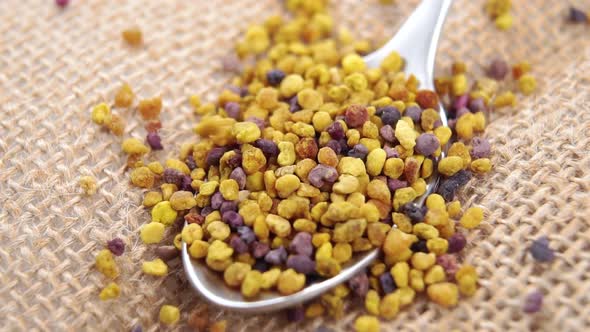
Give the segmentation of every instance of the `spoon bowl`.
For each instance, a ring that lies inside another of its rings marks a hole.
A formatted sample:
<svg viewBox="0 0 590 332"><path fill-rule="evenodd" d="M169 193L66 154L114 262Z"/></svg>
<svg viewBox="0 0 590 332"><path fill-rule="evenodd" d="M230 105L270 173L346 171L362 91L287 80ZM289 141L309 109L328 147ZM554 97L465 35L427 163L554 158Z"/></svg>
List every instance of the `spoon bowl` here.
<svg viewBox="0 0 590 332"><path fill-rule="evenodd" d="M277 292L262 292L255 300L249 301L244 298L238 289L228 287L219 273L211 270L203 263L197 262L190 257L186 243L182 243L182 260L187 277L191 285L210 302L221 307L236 311L248 313L265 313L291 307L314 298L320 295L351 278L368 267L379 256L380 247L363 253L358 253L344 266L339 274L331 278L307 285L303 290L285 297ZM392 39L381 48L366 56L364 60L368 67L375 68L379 66L382 60L395 50L405 59L405 72L414 74L421 83L421 88L434 90L433 72L437 46L442 27L452 0L423 0ZM427 196L435 190L438 182L438 175L434 174L428 182L426 193L417 200L418 204L422 205ZM443 107L439 104L440 116L443 125L447 125L447 119Z"/></svg>

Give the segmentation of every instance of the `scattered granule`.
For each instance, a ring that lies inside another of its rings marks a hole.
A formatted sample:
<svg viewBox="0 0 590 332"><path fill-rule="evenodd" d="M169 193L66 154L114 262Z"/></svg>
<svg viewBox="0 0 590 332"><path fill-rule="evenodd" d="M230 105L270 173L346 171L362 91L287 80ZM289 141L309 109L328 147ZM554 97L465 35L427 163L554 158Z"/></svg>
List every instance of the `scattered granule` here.
<svg viewBox="0 0 590 332"><path fill-rule="evenodd" d="M132 46L138 46L142 44L143 42L143 35L141 30L137 27L133 27L122 31L122 37L125 42Z"/></svg>
<svg viewBox="0 0 590 332"><path fill-rule="evenodd" d="M523 75L528 73L531 69L531 67L530 63L526 61L522 61L513 65L512 70L512 74L514 79L517 80Z"/></svg>
<svg viewBox="0 0 590 332"><path fill-rule="evenodd" d="M93 108L91 117L93 122L99 125L108 125L111 121L111 116L112 116L110 108L106 103L100 103Z"/></svg>
<svg viewBox="0 0 590 332"><path fill-rule="evenodd" d="M209 314L209 310L207 305L201 305L191 311L187 322L188 326L192 328L196 331L205 331L209 325L210 321Z"/></svg>
<svg viewBox="0 0 590 332"><path fill-rule="evenodd" d="M569 10L568 21L574 23L588 23L588 14L581 10L574 7L570 7Z"/></svg>
<svg viewBox="0 0 590 332"><path fill-rule="evenodd" d="M355 320L354 327L356 332L379 332L380 330L380 326L379 321L376 317L367 315L362 315L364 316L360 316Z"/></svg>
<svg viewBox="0 0 590 332"><path fill-rule="evenodd" d="M112 278L116 278L119 274L118 268L115 262L111 252L107 249L103 249L97 254L96 259L96 264L95 262L96 267L101 273L107 277Z"/></svg>
<svg viewBox="0 0 590 332"><path fill-rule="evenodd" d="M503 80L506 76L508 74L509 68L507 62L502 59L498 58L496 59L495 59L491 62L487 71L488 76L494 79L499 80Z"/></svg>
<svg viewBox="0 0 590 332"><path fill-rule="evenodd" d="M528 95L532 94L535 90L537 85L536 79L531 75L529 74L523 74L518 80L518 85L519 89L524 95Z"/></svg>
<svg viewBox="0 0 590 332"><path fill-rule="evenodd" d="M165 224L158 222L150 222L150 223L143 225L140 232L140 237L142 241L146 244L153 244L161 242L164 237L165 229Z"/></svg>
<svg viewBox="0 0 590 332"><path fill-rule="evenodd" d="M149 261L143 262L142 267L142 271L146 274L156 276L163 276L167 275L168 271L168 266L159 258L152 261Z"/></svg>
<svg viewBox="0 0 590 332"><path fill-rule="evenodd" d="M120 289L118 285L116 283L112 282L111 282L103 289L101 291L99 295L99 298L104 301L106 300L113 299L119 297L120 293Z"/></svg>
<svg viewBox="0 0 590 332"><path fill-rule="evenodd" d="M141 167L135 168L132 172L130 176L131 178L131 182L136 186L144 188L150 188L154 185L155 178L154 173L147 167L143 166Z"/></svg>
<svg viewBox="0 0 590 332"><path fill-rule="evenodd" d="M70 0L55 0L56 5L60 7L65 8L70 2Z"/></svg>
<svg viewBox="0 0 590 332"><path fill-rule="evenodd" d="M539 262L550 262L554 260L555 254L554 250L549 247L549 241L547 237L543 236L533 241L532 245L530 246L529 250L534 259Z"/></svg>
<svg viewBox="0 0 590 332"><path fill-rule="evenodd" d="M107 241L107 247L111 252L112 254L116 256L120 256L124 253L125 249L125 244L122 239L117 237L111 240Z"/></svg>
<svg viewBox="0 0 590 332"><path fill-rule="evenodd" d="M220 320L210 325L209 330L211 332L225 332L227 328L227 321L225 320Z"/></svg>
<svg viewBox="0 0 590 332"><path fill-rule="evenodd" d="M458 287L454 283L446 282L441 282L443 283L438 283L428 286L427 290L427 294L430 299L434 302L444 307L451 307L456 305L458 301L459 294Z"/></svg>
<svg viewBox="0 0 590 332"><path fill-rule="evenodd" d="M463 215L460 220L460 225L468 229L476 228L482 222L483 218L483 211L484 210L479 207L469 207L463 214Z"/></svg>
<svg viewBox="0 0 590 332"><path fill-rule="evenodd" d="M239 58L234 54L230 54L222 58L222 69L226 72L235 73L239 73L241 72L243 67L241 62Z"/></svg>
<svg viewBox="0 0 590 332"><path fill-rule="evenodd" d="M493 104L495 108L499 108L501 107L512 106L516 105L516 97L511 91L507 91L495 97Z"/></svg>
<svg viewBox="0 0 590 332"><path fill-rule="evenodd" d="M173 246L169 245L165 245L163 246L159 246L159 247L155 249L155 253L158 257L164 261L168 261L173 259L179 256L180 253L178 249L177 249Z"/></svg>
<svg viewBox="0 0 590 332"><path fill-rule="evenodd" d="M117 136L122 136L125 130L125 123L123 119L119 116L115 114L113 114L110 122L107 126L107 127L111 132L112 133Z"/></svg>
<svg viewBox="0 0 590 332"><path fill-rule="evenodd" d="M162 101L160 97L156 97L154 98L141 100L138 105L138 110L140 114L144 120L155 120L159 118L162 107Z"/></svg>
<svg viewBox="0 0 590 332"><path fill-rule="evenodd" d="M489 17L494 20L496 27L501 30L506 30L511 27L513 22L513 18L510 12L512 5L512 0L487 0L485 5L485 9Z"/></svg>
<svg viewBox="0 0 590 332"><path fill-rule="evenodd" d="M131 106L133 102L135 96L130 85L128 84L123 84L116 94L115 97L114 103L116 107L119 107L126 108Z"/></svg>
<svg viewBox="0 0 590 332"><path fill-rule="evenodd" d="M160 309L159 313L159 317L160 321L161 322L167 325L173 325L177 323L179 321L180 317L180 313L179 309L175 306L169 305L163 305Z"/></svg>
<svg viewBox="0 0 590 332"><path fill-rule="evenodd" d="M461 251L465 247L467 242L465 236L461 233L455 233L449 238L448 239L448 246L449 244L448 251L450 253L456 253Z"/></svg>
<svg viewBox="0 0 590 332"><path fill-rule="evenodd" d="M496 17L496 18L494 22L497 28L501 30L507 30L511 28L513 24L513 17L510 13L506 13Z"/></svg>
<svg viewBox="0 0 590 332"><path fill-rule="evenodd" d="M149 146L150 146L152 150L162 150L163 148L161 141L161 138L158 133L154 131L149 131L146 137L146 140Z"/></svg>
<svg viewBox="0 0 590 332"><path fill-rule="evenodd" d="M93 195L97 192L98 187L96 179L92 176L81 176L79 180L79 184L82 189L86 195Z"/></svg>
<svg viewBox="0 0 590 332"><path fill-rule="evenodd" d="M463 265L455 274L455 279L457 282L461 295L466 296L470 296L474 295L477 289L477 282L479 277L474 267L470 265Z"/></svg>
<svg viewBox="0 0 590 332"><path fill-rule="evenodd" d="M122 147L123 152L124 152L129 155L141 155L145 154L149 152L149 148L145 145L139 140L135 138L129 138L125 140L124 140L121 147Z"/></svg>
<svg viewBox="0 0 590 332"><path fill-rule="evenodd" d="M305 318L305 309L302 305L298 305L287 310L287 317L288 321L293 322L299 322L304 320Z"/></svg>
<svg viewBox="0 0 590 332"><path fill-rule="evenodd" d="M524 301L523 310L526 313L534 313L539 312L542 308L544 295L542 291L537 290L532 292L527 295Z"/></svg>

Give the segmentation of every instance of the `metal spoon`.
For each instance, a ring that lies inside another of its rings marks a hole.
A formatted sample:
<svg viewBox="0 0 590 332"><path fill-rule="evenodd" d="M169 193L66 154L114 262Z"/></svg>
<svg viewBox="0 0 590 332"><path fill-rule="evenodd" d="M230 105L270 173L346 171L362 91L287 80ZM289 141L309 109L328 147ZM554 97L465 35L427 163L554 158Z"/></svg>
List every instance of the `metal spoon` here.
<svg viewBox="0 0 590 332"><path fill-rule="evenodd" d="M188 253L187 246L183 242L182 249L182 260L187 277L192 286L209 301L217 305L231 310L249 313L264 313L291 307L316 297L351 278L363 270L379 256L380 248L361 254L357 254L341 271L337 276L310 285L295 294L284 296L274 292L263 292L253 301L245 300L238 289L234 289L227 287L219 274L211 270L204 264L193 261ZM380 49L368 55L364 59L368 66L374 68L379 66L382 60L394 50L398 52L406 61L405 72L414 74L421 83L421 88L433 90L433 70L437 46L442 27L452 0L423 0L394 37ZM433 192L436 187L438 180L438 176L433 176L427 185L427 193L417 200L421 206L429 193ZM440 117L443 125L447 125L447 119L444 110L440 104Z"/></svg>

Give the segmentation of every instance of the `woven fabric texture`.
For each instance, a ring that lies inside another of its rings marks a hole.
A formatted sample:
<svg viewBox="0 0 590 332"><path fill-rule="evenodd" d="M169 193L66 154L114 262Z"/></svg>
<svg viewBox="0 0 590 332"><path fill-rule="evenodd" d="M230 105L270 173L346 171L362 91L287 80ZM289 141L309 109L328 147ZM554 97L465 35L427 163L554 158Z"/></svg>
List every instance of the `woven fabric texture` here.
<svg viewBox="0 0 590 332"><path fill-rule="evenodd" d="M153 249L140 243L137 230L150 218L141 205L142 192L130 186L119 139L101 130L90 121L89 111L97 102L112 101L117 87L128 81L140 97L163 96L164 104L162 136L166 150L151 157L161 160L176 153L181 142L195 138L190 129L195 121L186 97L196 92L210 101L230 77L220 71L220 58L230 53L232 44L250 22L259 22L271 13L285 12L280 0L128 0L75 0L63 11L48 0L0 0L0 243L0 331L76 331L85 330L126 331L139 322L147 332L166 328L158 323L158 310L162 304L179 305L183 313L178 329L185 330L188 312L203 302L188 285L178 261L167 278L154 278L140 273L141 260L154 258ZM514 1L515 28L507 32L497 31L483 10L483 0L456 0L444 29L436 69L443 73L453 60L462 59L477 73L494 55L513 60L529 60L541 84L537 93L520 101L517 108L495 112L486 135L494 144L492 173L471 181L460 196L465 205L478 204L485 208L485 223L469 235L469 246L461 260L474 264L481 276L481 288L473 298L463 300L451 311L421 300L401 312L395 320L381 323L384 331L446 331L455 328L465 331L581 331L590 329L590 75L590 26L565 24L568 4L564 1L538 0ZM398 1L394 6L380 6L376 0L333 0L332 13L356 34L379 42L389 38L418 1ZM211 319L228 319L229 331L313 331L319 324L349 332L360 305L349 303L346 316L340 320L320 319L299 324L287 324L282 315L242 315L211 308ZM119 236L127 243L127 252L116 260L122 271L118 281L123 292L119 299L101 303L97 293L108 281L93 268L95 254L112 238ZM534 263L527 249L533 239L547 234L558 258L550 265ZM525 316L521 309L525 295L540 288L546 295L541 313ZM135 50L123 44L119 32L136 24L144 31L145 45ZM126 136L144 137L144 128L134 110L116 110L127 120ZM77 182L81 174L96 176L100 188L95 196L83 196ZM568 1L589 11L590 1Z"/></svg>

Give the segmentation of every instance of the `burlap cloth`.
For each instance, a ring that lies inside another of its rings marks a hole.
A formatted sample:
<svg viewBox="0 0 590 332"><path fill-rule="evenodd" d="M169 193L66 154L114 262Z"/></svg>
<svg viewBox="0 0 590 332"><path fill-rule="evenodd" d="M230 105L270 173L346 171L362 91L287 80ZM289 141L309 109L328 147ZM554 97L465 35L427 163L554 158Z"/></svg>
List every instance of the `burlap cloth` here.
<svg viewBox="0 0 590 332"><path fill-rule="evenodd" d="M190 131L194 119L186 97L195 92L210 100L229 79L220 72L219 58L229 53L230 47L249 22L259 22L269 14L284 10L278 0L119 1L81 0L61 11L49 0L1 0L0 9L0 330L14 331L29 330L75 331L86 330L125 331L138 322L147 330L165 329L156 320L160 305L167 303L181 306L183 329L189 311L202 301L187 284L181 269L176 268L164 279L141 275L140 262L154 257L153 250L138 242L137 229L150 218L141 206L142 192L129 186L120 149L120 139L99 130L89 119L90 106L102 101L112 101L116 89L127 80L142 98L162 94L165 104L163 137L167 150L153 156L161 159L173 154L182 140L193 137ZM445 331L455 328L465 331L582 331L590 328L590 170L590 27L565 24L566 1L514 0L515 27L508 32L497 31L482 9L483 1L457 0L451 10L440 46L438 69L447 68L451 60L460 58L477 71L496 54L515 60L529 59L541 83L538 93L522 100L517 109L496 112L486 135L494 142L493 173L472 181L461 197L466 204L480 204L486 210L486 222L469 236L470 244L463 259L476 265L481 277L481 288L473 298L461 301L456 308L448 311L421 300L400 313L395 320L383 323L383 331ZM418 1L399 1L396 6L382 7L374 1L344 0L334 1L332 13L357 34L377 40L387 39ZM312 330L322 324L348 332L358 311L350 306L344 319L287 324L282 315L243 315L212 309L211 317L229 319L229 331L279 331ZM121 268L121 298L108 302L98 301L98 291L108 282L93 267L95 253L116 235L123 238L128 246L125 254L117 260ZM531 240L546 234L559 255L553 264L535 264L527 250ZM546 293L543 310L535 315L523 315L521 308L525 295L536 288ZM146 43L141 49L131 49L121 42L120 31L135 24L142 28ZM90 173L99 179L100 189L94 197L83 197L77 183L78 176ZM144 136L141 120L131 111L118 111L128 120L127 135ZM571 1L590 11L590 1Z"/></svg>

